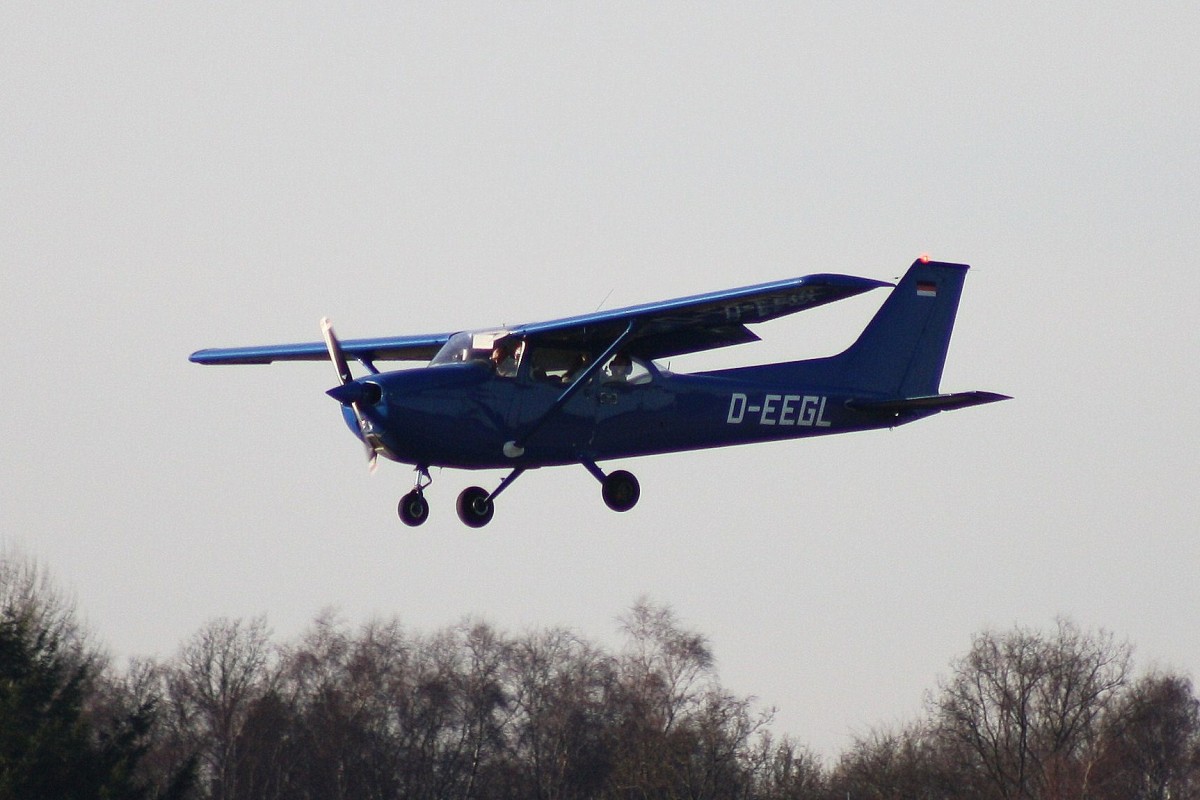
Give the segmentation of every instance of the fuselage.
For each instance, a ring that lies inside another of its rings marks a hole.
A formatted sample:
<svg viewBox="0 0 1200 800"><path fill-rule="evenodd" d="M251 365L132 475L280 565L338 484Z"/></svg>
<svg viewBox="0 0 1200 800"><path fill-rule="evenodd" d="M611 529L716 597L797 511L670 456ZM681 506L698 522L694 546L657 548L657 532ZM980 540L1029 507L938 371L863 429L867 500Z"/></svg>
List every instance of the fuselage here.
<svg viewBox="0 0 1200 800"><path fill-rule="evenodd" d="M545 374L527 360L506 376L484 359L379 374L361 380L379 385L379 402L365 410L386 447L385 455L403 463L464 468L539 467L846 432L895 425L897 419L848 409L848 396L833 389L752 379L755 372L678 374L658 369L652 362L635 361L630 375L615 375L608 369L598 371L559 408L553 408L569 383L567 375ZM505 443L522 440L524 452L516 458L505 456ZM347 422L353 432L359 432L355 418L347 408Z"/></svg>

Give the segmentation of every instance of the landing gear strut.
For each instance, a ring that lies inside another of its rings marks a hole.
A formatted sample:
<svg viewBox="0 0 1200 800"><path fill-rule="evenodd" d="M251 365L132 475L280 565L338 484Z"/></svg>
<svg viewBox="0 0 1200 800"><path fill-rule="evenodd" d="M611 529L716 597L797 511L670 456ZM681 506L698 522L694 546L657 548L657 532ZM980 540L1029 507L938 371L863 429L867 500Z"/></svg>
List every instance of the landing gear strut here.
<svg viewBox="0 0 1200 800"><path fill-rule="evenodd" d="M526 468L514 468L492 493L475 485L463 490L458 497L456 507L459 518L466 525L473 528L482 528L492 520L495 509L494 500L524 472ZM640 485L635 476L624 470L618 470L605 474L593 461L582 461L583 466L601 483L603 500L610 509L619 512L630 511L640 499ZM423 493L432 481L426 466L418 466L416 484L413 490L400 499L397 512L404 524L415 527L423 524L428 519L429 507Z"/></svg>
<svg viewBox="0 0 1200 800"><path fill-rule="evenodd" d="M423 495L423 491L432 481L427 467L420 466L416 468L418 473L415 488L401 499L398 506L398 514L403 523L411 527L419 526L427 520L429 511L428 503Z"/></svg>

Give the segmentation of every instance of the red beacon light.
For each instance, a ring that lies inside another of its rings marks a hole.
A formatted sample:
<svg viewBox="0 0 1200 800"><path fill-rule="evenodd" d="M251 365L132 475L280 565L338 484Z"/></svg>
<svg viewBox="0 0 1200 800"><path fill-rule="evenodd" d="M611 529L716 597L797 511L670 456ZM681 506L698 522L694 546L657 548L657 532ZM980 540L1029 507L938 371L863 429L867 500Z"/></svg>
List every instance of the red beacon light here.
<svg viewBox="0 0 1200 800"><path fill-rule="evenodd" d="M923 264L928 264L930 261L930 255L927 253L923 253L919 256L918 261Z"/></svg>

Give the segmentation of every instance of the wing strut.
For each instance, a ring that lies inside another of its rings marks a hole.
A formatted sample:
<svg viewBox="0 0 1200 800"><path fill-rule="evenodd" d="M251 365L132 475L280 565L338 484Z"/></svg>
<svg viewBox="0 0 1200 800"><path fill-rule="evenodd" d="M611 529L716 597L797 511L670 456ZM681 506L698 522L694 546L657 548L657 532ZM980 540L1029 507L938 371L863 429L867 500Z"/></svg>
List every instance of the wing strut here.
<svg viewBox="0 0 1200 800"><path fill-rule="evenodd" d="M603 353L584 369L578 373L573 381L562 393L548 410L517 440L506 442L503 447L504 455L509 458L518 458L524 454L525 446L537 431L564 406L569 399L577 393L624 343L631 337L635 330L635 320L630 319L624 331L609 346Z"/></svg>

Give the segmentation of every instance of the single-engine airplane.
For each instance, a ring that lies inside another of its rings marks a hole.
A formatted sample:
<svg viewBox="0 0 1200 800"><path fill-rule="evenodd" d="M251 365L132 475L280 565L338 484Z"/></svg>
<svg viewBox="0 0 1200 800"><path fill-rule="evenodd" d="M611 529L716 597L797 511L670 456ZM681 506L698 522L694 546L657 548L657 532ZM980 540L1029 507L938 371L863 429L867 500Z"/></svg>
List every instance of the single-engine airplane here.
<svg viewBox="0 0 1200 800"><path fill-rule="evenodd" d="M339 341L327 319L321 321L324 342L200 350L189 359L200 364L262 364L285 360L332 360L340 383L327 393L340 403L348 428L364 443L372 469L378 456L416 466L415 488L399 502L399 517L410 527L424 523L430 510L423 491L431 484L430 467L510 470L494 491L472 486L459 494L456 511L466 526L481 527L492 519L495 499L527 470L554 465L581 464L601 483L603 500L613 511L629 511L641 497L638 480L626 470L602 471L600 461L738 444L893 427L946 411L1009 398L986 391L939 394L939 386L967 265L931 261L923 256L908 269L856 341L841 354L829 357L685 374L665 370L656 360L760 339L746 327L893 284L840 274L818 274L643 305L497 329ZM378 361L429 361L426 367L380 372ZM360 361L367 374L355 378L348 360Z"/></svg>

